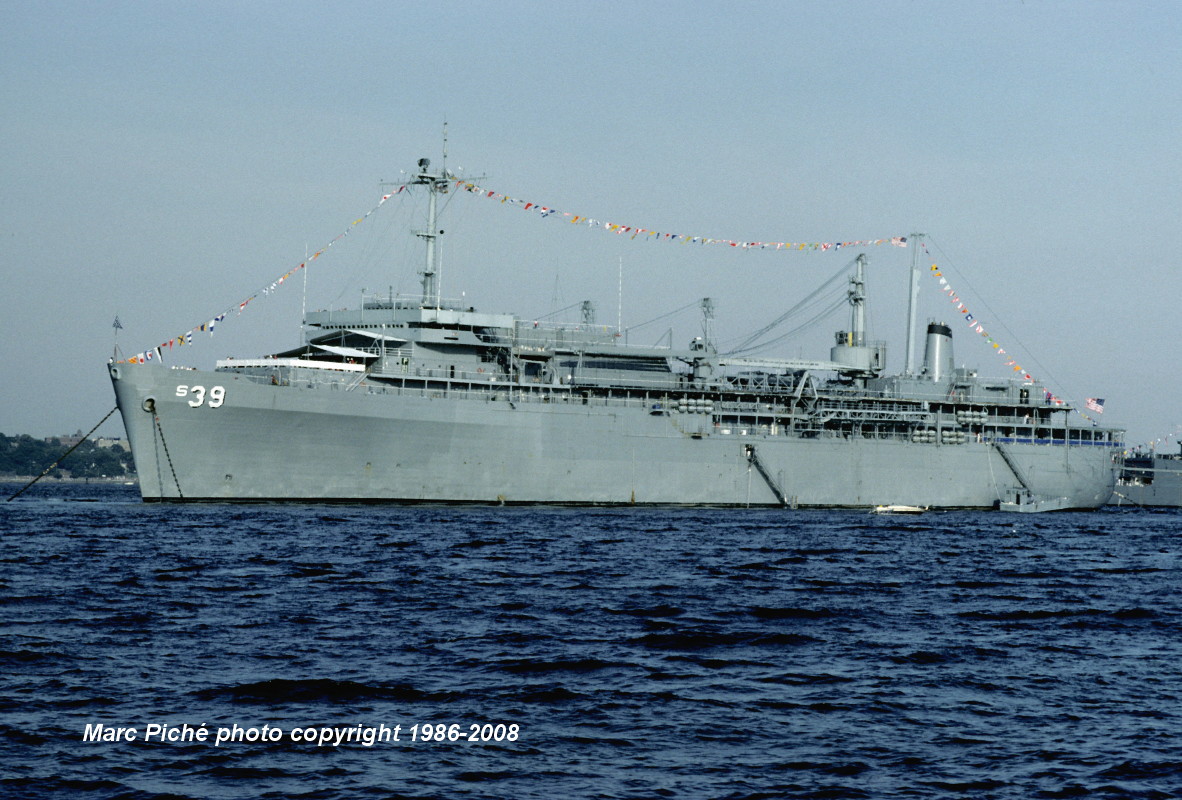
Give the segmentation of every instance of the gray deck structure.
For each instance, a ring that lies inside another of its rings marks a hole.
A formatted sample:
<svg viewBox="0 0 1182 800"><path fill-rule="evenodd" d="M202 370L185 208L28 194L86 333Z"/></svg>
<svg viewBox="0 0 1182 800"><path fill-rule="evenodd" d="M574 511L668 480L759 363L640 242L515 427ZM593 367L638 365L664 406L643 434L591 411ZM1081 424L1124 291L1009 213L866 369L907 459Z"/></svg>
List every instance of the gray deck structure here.
<svg viewBox="0 0 1182 800"><path fill-rule="evenodd" d="M1137 452L1126 457L1110 502L1114 505L1125 505L1155 507L1182 507L1182 453L1159 453L1152 450L1148 452Z"/></svg>

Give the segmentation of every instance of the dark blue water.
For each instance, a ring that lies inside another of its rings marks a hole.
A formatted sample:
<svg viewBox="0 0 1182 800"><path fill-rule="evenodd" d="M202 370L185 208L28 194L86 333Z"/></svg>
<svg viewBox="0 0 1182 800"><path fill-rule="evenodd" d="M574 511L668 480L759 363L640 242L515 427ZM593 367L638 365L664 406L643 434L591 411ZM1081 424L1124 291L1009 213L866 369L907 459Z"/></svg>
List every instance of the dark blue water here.
<svg viewBox="0 0 1182 800"><path fill-rule="evenodd" d="M1182 515L1141 510L1030 516L970 512L887 518L852 512L544 509L333 506L144 506L130 488L38 487L13 503L0 503L0 796L39 798L933 798L1182 797ZM207 741L143 741L148 725L206 726ZM135 741L83 741L98 725L136 729ZM323 729L354 741L307 743ZM384 725L400 739L364 743ZM214 744L237 725L242 739Z"/></svg>

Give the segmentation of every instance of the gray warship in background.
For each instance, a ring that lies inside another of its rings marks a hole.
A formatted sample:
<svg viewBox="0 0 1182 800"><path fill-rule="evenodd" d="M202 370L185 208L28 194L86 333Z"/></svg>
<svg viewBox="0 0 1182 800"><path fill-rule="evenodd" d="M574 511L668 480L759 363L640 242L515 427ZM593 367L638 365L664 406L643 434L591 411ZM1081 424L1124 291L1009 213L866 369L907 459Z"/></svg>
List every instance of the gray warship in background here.
<svg viewBox="0 0 1182 800"><path fill-rule="evenodd" d="M1182 507L1182 450L1178 453L1161 453L1152 450L1134 452L1125 457L1110 504L1155 507Z"/></svg>
<svg viewBox="0 0 1182 800"><path fill-rule="evenodd" d="M945 323L928 324L922 365L914 363L918 252L913 250L906 367L901 375L884 376L885 343L866 341L863 256L859 256L849 285L850 329L838 333L827 360L752 360L718 354L710 335L711 302L703 300L704 333L685 349L627 344L616 330L593 322L591 314L572 324L539 323L442 301L436 281L437 196L446 192L455 177L423 160L410 183L426 190L428 210L421 298L364 298L356 310L307 313L304 345L262 358L220 360L213 371L111 361L109 370L146 501L309 501L708 506L991 508L1025 511L1096 508L1112 497L1122 433L1085 422L1067 406L1048 406L1035 386L1008 379L987 379L954 365L951 330Z"/></svg>

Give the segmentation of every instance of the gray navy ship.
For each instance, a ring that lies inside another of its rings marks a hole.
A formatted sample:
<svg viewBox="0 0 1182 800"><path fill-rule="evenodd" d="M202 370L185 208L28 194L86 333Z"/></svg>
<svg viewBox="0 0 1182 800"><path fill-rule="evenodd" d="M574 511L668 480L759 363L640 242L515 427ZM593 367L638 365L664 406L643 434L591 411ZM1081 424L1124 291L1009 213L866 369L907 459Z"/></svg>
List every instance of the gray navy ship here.
<svg viewBox="0 0 1182 800"><path fill-rule="evenodd" d="M1182 507L1182 442L1179 453L1159 453L1154 450L1135 452L1125 457L1110 504L1155 507Z"/></svg>
<svg viewBox="0 0 1182 800"><path fill-rule="evenodd" d="M922 363L915 358L918 251L913 249L906 367L900 375L885 375L886 344L866 339L864 254L853 263L848 288L850 320L823 360L760 360L719 354L710 336L711 303L703 299L703 333L684 349L628 344L619 331L595 322L590 311L571 323L540 323L440 300L436 277L437 201L456 177L423 159L409 184L425 192L428 208L421 296L411 299L364 297L355 310L308 312L302 347L257 358L219 360L212 371L113 360L108 367L146 501L326 501L428 503L723 506L1047 510L1099 508L1113 495L1123 432L1092 425L1064 405L1049 405L1034 385L1013 379L990 379L954 365L951 327L938 321L928 324Z"/></svg>

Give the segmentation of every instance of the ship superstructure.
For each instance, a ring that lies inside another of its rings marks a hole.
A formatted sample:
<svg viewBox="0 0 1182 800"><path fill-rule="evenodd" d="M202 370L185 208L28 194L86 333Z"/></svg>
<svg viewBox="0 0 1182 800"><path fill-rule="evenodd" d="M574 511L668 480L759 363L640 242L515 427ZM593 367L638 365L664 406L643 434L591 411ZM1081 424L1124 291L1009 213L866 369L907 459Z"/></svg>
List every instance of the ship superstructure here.
<svg viewBox="0 0 1182 800"><path fill-rule="evenodd" d="M426 189L429 206L421 297L368 296L354 310L307 313L303 346L257 359L225 359L212 372L113 362L110 370L146 500L286 500L841 507L1007 508L1017 510L1094 508L1108 501L1114 485L1122 432L1084 422L1068 405L1050 404L1029 382L984 378L954 365L951 327L937 320L928 324L922 363L915 363L910 349L903 374L885 376L886 344L866 339L864 255L857 258L849 285L850 325L837 334L826 361L755 359L719 354L710 334L711 300L703 299L704 331L685 348L629 344L616 328L597 323L589 303L577 323L537 322L447 301L438 296L436 200L454 177L422 160L412 183Z"/></svg>
<svg viewBox="0 0 1182 800"><path fill-rule="evenodd" d="M1126 456L1111 500L1111 504L1153 507L1182 507L1182 444L1179 453L1163 453L1153 449L1136 451Z"/></svg>

